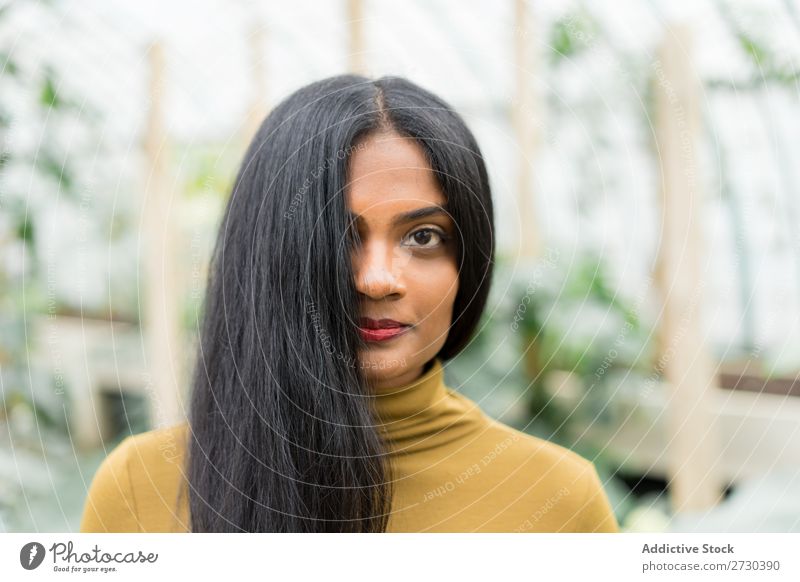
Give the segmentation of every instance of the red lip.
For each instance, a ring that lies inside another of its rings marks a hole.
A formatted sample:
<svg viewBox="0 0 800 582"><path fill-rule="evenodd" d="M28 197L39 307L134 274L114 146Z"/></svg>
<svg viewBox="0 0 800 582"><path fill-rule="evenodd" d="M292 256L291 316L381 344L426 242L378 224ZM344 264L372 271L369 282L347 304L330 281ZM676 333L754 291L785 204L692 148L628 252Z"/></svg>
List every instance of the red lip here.
<svg viewBox="0 0 800 582"><path fill-rule="evenodd" d="M390 319L383 319L375 320L370 318L362 317L359 322L358 332L364 341L373 342L378 342L392 339L401 335L410 329L411 325L400 322Z"/></svg>

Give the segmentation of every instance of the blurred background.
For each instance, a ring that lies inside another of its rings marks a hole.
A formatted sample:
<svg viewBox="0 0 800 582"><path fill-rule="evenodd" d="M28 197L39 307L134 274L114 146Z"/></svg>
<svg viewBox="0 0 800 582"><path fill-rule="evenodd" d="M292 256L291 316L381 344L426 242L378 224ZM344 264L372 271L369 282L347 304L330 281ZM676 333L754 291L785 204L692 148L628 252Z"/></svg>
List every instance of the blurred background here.
<svg viewBox="0 0 800 582"><path fill-rule="evenodd" d="M447 368L447 382L503 422L577 451L595 462L624 531L800 531L800 179L800 1L590 2L441 0L408 2L377 0L266 2L89 0L82 2L0 1L0 531L76 531L92 474L106 454L125 436L182 420L209 255L229 189L245 147L262 119L281 98L308 82L345 71L404 75L453 103L474 131L488 163L496 202L498 263L492 298L476 341Z"/></svg>

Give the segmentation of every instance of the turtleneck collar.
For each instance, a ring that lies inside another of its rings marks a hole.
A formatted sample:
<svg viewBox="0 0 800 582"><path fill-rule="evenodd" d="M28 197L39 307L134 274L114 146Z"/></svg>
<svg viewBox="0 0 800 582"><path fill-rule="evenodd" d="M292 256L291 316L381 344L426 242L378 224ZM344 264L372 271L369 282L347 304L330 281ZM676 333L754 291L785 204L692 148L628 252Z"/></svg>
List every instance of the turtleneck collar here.
<svg viewBox="0 0 800 582"><path fill-rule="evenodd" d="M374 394L373 399L375 409L381 422L388 426L384 427L391 431L392 425L409 421L413 422L423 417L428 417L436 413L437 407L441 405L447 397L447 389L444 382L444 369L439 358L435 358L419 378L403 386L384 389Z"/></svg>
<svg viewBox="0 0 800 582"><path fill-rule="evenodd" d="M378 417L378 429L392 453L406 456L437 448L446 447L459 440L472 437L475 433L482 431L486 421L477 405L448 388L444 380L444 368L441 361L436 357L419 378L403 386L379 391L373 395L373 404Z"/></svg>

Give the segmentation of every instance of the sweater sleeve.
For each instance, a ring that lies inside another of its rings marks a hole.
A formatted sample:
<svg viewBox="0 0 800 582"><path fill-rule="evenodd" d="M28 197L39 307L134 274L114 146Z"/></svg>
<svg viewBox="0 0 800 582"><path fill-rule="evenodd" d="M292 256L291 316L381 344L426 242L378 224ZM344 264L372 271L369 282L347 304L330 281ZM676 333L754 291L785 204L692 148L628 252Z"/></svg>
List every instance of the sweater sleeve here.
<svg viewBox="0 0 800 582"><path fill-rule="evenodd" d="M582 506L579 532L596 533L619 533L619 527L610 503L594 465L592 465L587 481L587 488Z"/></svg>
<svg viewBox="0 0 800 582"><path fill-rule="evenodd" d="M92 481L85 504L79 532L109 533L116 532L137 532L141 531L129 470L129 458L132 440L130 436L121 442L106 458L101 464Z"/></svg>

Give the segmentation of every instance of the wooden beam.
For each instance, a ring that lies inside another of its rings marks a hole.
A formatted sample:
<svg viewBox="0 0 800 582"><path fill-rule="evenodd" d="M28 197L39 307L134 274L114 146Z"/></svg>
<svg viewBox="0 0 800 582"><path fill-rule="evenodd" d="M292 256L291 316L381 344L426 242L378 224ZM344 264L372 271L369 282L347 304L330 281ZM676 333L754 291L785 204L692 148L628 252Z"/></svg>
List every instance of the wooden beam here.
<svg viewBox="0 0 800 582"><path fill-rule="evenodd" d="M537 152L537 105L533 86L536 72L535 52L531 40L534 31L526 0L515 0L515 31L514 37L515 73L515 96L512 109L512 120L518 144L517 203L519 214L519 256L525 259L535 259L540 253L540 243L534 207L534 173L533 162Z"/></svg>
<svg viewBox="0 0 800 582"><path fill-rule="evenodd" d="M364 33L364 5L363 0L347 0L348 47L348 64L350 72L356 74L366 74L366 69L364 55L365 46Z"/></svg>
<svg viewBox="0 0 800 582"><path fill-rule="evenodd" d="M659 333L660 357L657 364L671 388L667 401L669 487L672 505L676 512L706 510L719 501L723 489L717 466L720 448L712 410L715 385L715 367L705 343L706 331L702 325L703 293L706 286L702 238L704 202L698 181L696 146L699 132L698 89L690 55L692 40L688 27L679 26L667 29L657 60L652 66L654 73L656 134L661 177L662 231L655 280L663 302Z"/></svg>
<svg viewBox="0 0 800 582"><path fill-rule="evenodd" d="M248 145L261 125L268 112L267 99L267 87L265 58L266 32L262 25L257 24L252 27L249 37L250 78L252 82L251 98L246 123L244 138L245 147Z"/></svg>
<svg viewBox="0 0 800 582"><path fill-rule="evenodd" d="M144 380L150 403L152 423L156 426L165 426L183 420L184 414L181 397L185 388L185 378L182 365L185 355L179 322L179 301L173 240L174 223L169 222L170 213L175 214L174 191L170 186L166 167L167 145L168 141L164 121L165 57L162 43L154 42L149 49L150 78L149 85L150 104L145 132L144 145L146 164L146 183L142 217L142 237L145 247L142 265L144 292L144 303L142 316L147 360L147 376Z"/></svg>

